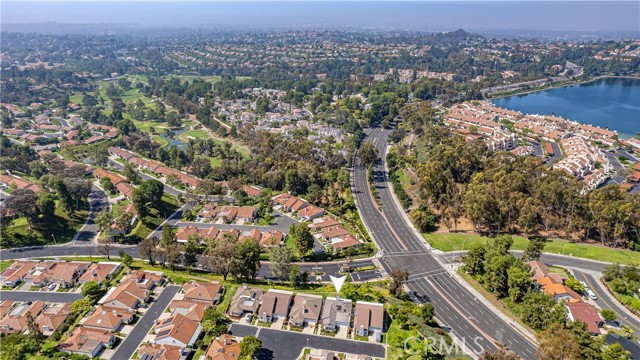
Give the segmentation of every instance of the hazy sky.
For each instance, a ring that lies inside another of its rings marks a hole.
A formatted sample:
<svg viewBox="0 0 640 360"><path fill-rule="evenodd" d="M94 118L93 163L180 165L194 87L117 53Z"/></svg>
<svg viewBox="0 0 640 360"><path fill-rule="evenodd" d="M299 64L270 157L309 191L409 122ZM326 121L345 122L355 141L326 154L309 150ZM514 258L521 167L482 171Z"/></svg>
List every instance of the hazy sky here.
<svg viewBox="0 0 640 360"><path fill-rule="evenodd" d="M325 25L330 26L354 26L428 30L437 29L506 29L529 30L593 31L631 31L640 32L640 1L497 1L487 2L478 0L466 1L352 1L348 2L328 1L222 1L218 2L196 1L144 1L130 2L110 0L106 1L4 1L0 2L2 23L29 23L52 22L82 24L97 23L118 23L160 27L209 27L224 26L281 27Z"/></svg>

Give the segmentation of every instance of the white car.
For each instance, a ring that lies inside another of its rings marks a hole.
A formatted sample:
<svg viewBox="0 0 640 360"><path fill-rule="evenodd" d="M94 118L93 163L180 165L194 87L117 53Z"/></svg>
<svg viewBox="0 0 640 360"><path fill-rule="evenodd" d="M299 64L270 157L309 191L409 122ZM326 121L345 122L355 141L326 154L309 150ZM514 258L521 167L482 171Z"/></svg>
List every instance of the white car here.
<svg viewBox="0 0 640 360"><path fill-rule="evenodd" d="M592 291L591 290L587 290L587 294L590 299L594 300L598 300L598 298L596 294Z"/></svg>
<svg viewBox="0 0 640 360"><path fill-rule="evenodd" d="M247 323L251 323L251 321L253 316L254 315L250 313L245 316L245 320Z"/></svg>

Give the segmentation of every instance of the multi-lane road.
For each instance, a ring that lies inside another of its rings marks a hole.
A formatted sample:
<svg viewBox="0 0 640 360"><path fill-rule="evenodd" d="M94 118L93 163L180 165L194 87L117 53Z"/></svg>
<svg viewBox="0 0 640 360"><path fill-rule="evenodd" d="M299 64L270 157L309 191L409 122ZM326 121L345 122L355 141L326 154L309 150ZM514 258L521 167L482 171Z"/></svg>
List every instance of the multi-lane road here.
<svg viewBox="0 0 640 360"><path fill-rule="evenodd" d="M455 280L433 254L428 251L428 245L415 230L406 218L403 210L398 208L385 172L384 159L389 131L384 129L368 129L365 140L373 143L383 158L374 165L371 179L378 197L379 210L369 186L366 167L355 157L352 178L353 192L360 215L378 248L383 252L382 265L389 274L395 268L407 269L412 275L407 285L411 295L417 302L433 304L439 321L451 329L455 337L466 344L467 350L479 354L485 351L495 351L500 346L506 346L525 359L531 360L536 358L537 347L514 326L506 322L473 296L466 288Z"/></svg>

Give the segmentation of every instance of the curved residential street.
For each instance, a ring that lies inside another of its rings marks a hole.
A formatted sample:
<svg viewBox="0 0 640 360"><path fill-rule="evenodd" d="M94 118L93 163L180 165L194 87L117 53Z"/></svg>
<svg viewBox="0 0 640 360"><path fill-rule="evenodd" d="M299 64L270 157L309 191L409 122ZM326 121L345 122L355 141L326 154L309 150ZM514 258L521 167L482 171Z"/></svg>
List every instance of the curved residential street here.
<svg viewBox="0 0 640 360"><path fill-rule="evenodd" d="M98 213L109 206L108 201L108 197L104 190L92 183L92 190L88 198L90 205L90 210L85 223L76 234L72 242L74 244L97 244L98 232L98 226L94 221Z"/></svg>

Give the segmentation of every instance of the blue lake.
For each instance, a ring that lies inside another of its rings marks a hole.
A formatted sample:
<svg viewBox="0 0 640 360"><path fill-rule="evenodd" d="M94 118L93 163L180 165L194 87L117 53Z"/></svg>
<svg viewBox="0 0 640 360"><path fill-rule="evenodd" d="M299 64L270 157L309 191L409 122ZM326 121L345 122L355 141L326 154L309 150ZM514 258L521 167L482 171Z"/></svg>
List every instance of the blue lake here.
<svg viewBox="0 0 640 360"><path fill-rule="evenodd" d="M549 115L554 114L572 120L617 130L621 137L628 137L640 133L640 79L625 79L608 78L582 84L550 89L533 93L497 99L491 101L498 107L519 111L526 114L542 114Z"/></svg>

